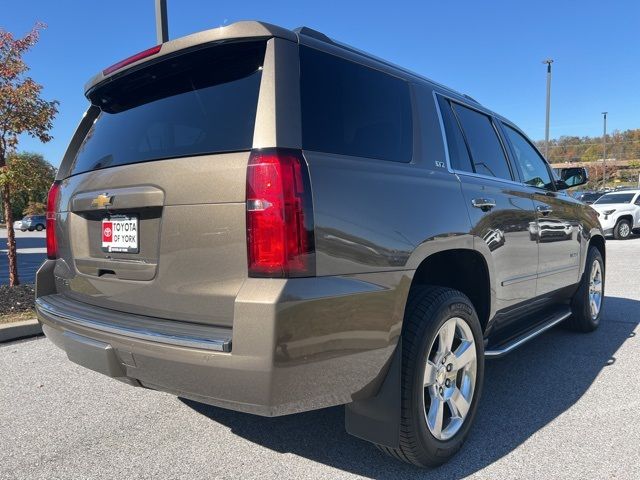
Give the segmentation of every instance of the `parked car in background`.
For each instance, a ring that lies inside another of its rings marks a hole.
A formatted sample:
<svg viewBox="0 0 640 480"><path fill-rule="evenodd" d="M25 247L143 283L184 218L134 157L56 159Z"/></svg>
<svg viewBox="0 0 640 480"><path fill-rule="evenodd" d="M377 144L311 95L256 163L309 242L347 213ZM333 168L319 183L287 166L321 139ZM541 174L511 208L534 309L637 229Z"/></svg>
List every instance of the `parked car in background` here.
<svg viewBox="0 0 640 480"><path fill-rule="evenodd" d="M22 219L21 231L43 231L46 227L46 215L28 215Z"/></svg>
<svg viewBox="0 0 640 480"><path fill-rule="evenodd" d="M604 231L605 235L612 236L616 239L626 239L630 237L633 231L638 231L640 228L640 190L625 190L627 189L608 193L600 197L592 206L598 212L600 222Z"/></svg>
<svg viewBox="0 0 640 480"><path fill-rule="evenodd" d="M45 334L74 362L134 386L160 390L226 408L271 417L344 404L347 432L372 442L396 458L421 466L442 464L460 449L473 423L483 385L485 358L500 357L560 322L581 333L596 330L602 316L606 245L596 212L565 193L567 189L587 183L586 169L566 169L557 179L532 141L513 123L483 106L472 98L304 27L294 31L259 22L241 22L164 43L99 72L86 86L90 105L66 152L48 198L47 260L37 273L36 309ZM508 390L510 378L493 379L491 385ZM521 391L514 390L510 407L517 408ZM532 357L529 369L541 369Z"/></svg>
<svg viewBox="0 0 640 480"><path fill-rule="evenodd" d="M14 231L21 230L22 230L22 220L15 220L13 224Z"/></svg>
<svg viewBox="0 0 640 480"><path fill-rule="evenodd" d="M580 192L576 192L575 198L587 204L592 204L603 195L607 192L589 191L582 191Z"/></svg>

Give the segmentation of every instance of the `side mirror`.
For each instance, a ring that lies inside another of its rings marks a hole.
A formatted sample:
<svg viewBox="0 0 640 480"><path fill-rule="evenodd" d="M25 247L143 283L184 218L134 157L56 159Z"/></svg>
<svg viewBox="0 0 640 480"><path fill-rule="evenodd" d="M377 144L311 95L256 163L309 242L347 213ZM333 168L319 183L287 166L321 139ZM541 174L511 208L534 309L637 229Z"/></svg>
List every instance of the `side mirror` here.
<svg viewBox="0 0 640 480"><path fill-rule="evenodd" d="M588 181L588 174L586 168L578 167L573 167L569 168L555 169L560 179L556 183L556 187L559 189L566 189L586 184Z"/></svg>

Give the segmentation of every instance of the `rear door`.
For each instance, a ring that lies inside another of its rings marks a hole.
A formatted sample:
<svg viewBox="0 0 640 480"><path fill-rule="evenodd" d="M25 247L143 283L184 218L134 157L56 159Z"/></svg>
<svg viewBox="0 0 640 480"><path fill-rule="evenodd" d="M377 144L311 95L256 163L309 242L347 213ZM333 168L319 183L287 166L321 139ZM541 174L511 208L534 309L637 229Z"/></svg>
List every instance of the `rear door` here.
<svg viewBox="0 0 640 480"><path fill-rule="evenodd" d="M88 92L92 105L84 122L86 131L66 178L61 185L59 256L55 271L59 290L80 301L112 309L159 317L223 325L231 325L235 297L246 276L245 185L247 163L252 146L267 40L234 42L202 48L134 68Z"/></svg>
<svg viewBox="0 0 640 480"><path fill-rule="evenodd" d="M515 176L491 117L469 106L438 96L448 142L451 167L460 178L476 242L483 242L493 258L494 270L496 277L496 310L503 310L534 296L538 257L538 249L535 237L530 234L536 220L533 201L527 188L515 181Z"/></svg>
<svg viewBox="0 0 640 480"><path fill-rule="evenodd" d="M536 295L541 296L576 283L579 279L580 251L580 239L578 225L580 202L570 196L564 191L556 191L551 171L546 162L524 135L514 128L506 124L502 124L503 131L510 146L515 164L523 181L533 195L537 218L537 228L536 235L539 246L539 263Z"/></svg>

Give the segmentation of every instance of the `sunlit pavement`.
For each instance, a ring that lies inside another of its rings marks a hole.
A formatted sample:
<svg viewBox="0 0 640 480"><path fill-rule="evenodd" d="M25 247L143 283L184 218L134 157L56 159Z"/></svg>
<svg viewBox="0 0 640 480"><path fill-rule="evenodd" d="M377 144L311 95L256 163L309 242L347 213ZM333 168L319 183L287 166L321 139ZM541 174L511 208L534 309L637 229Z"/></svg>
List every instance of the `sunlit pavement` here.
<svg viewBox="0 0 640 480"><path fill-rule="evenodd" d="M485 390L476 423L463 450L452 462L436 470L419 470L386 457L370 445L344 433L342 407L286 417L268 419L210 407L148 390L132 388L70 363L62 352L44 338L0 346L0 478L14 479L89 478L150 478L335 479L364 477L386 479L528 478L543 479L640 479L640 334L640 238L623 242L607 241L607 275L605 314L601 328L593 334L575 334L556 327L505 358L487 363Z"/></svg>

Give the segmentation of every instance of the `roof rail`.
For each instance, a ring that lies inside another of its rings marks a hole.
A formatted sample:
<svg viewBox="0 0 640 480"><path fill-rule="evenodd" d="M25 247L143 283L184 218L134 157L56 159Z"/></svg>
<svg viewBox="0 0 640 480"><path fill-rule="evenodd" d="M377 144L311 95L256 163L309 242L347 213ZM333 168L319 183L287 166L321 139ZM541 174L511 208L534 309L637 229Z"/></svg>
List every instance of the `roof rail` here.
<svg viewBox="0 0 640 480"><path fill-rule="evenodd" d="M479 105L480 105L480 102L479 102L474 98L467 94L462 94L463 97Z"/></svg>
<svg viewBox="0 0 640 480"><path fill-rule="evenodd" d="M379 62L383 64L396 69L405 73L424 80L449 92L463 97L481 106L483 105L472 97L466 94L463 94L451 88L437 82L429 78L412 71L406 68L402 67L382 58L376 56L352 46L332 39L323 33L305 26L301 26L292 30L297 36L303 35L335 46Z"/></svg>
<svg viewBox="0 0 640 480"><path fill-rule="evenodd" d="M300 35L304 35L324 42L334 44L332 43L336 43L326 35L318 31L305 26L301 26L293 30L296 34Z"/></svg>

